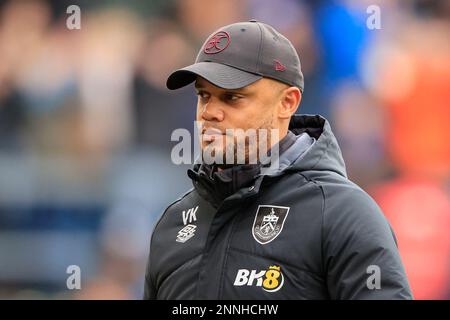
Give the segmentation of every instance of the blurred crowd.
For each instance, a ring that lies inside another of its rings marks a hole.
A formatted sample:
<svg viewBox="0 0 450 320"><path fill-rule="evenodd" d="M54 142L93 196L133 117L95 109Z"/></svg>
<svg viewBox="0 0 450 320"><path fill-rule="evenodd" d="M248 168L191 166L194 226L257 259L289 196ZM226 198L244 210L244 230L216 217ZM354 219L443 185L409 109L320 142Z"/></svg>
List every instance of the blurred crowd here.
<svg viewBox="0 0 450 320"><path fill-rule="evenodd" d="M380 0L376 3L381 9L381 29L367 28L367 8L374 1L358 0L313 1L301 0L236 0L68 1L21 0L0 2L0 299L34 298L127 299L142 298L143 277L152 225L166 206L191 186L186 174L187 166L174 165L170 158L172 130L183 127L193 132L196 97L191 87L171 92L164 87L167 75L176 68L192 63L198 49L208 35L220 26L253 18L271 24L292 41L299 54L305 78L305 92L298 113L320 114L329 119L341 145L349 176L376 199L395 231L399 248L416 299L450 299L450 2L437 0ZM82 273L82 290L67 290L68 265L79 265ZM81 29L68 30L66 7L75 3L81 8Z"/></svg>

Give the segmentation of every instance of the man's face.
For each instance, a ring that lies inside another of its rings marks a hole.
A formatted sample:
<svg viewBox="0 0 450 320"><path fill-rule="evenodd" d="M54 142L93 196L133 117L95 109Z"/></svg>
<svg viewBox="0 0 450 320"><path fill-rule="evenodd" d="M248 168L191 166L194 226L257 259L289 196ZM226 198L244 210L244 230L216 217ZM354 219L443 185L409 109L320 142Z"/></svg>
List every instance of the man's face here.
<svg viewBox="0 0 450 320"><path fill-rule="evenodd" d="M274 80L263 78L248 86L238 89L231 90L219 88L201 77L197 77L195 85L198 97L196 120L201 124L201 145L203 152L214 147L214 150L221 148L225 159L226 153L234 152L233 159L236 161L237 134L236 129L241 129L246 132L249 129L256 129L257 134L262 129L269 129L267 136L269 140L266 141L268 147L279 141L270 141L270 129L279 129L278 112L281 97L284 89L288 88L288 86ZM245 158L247 164L249 155L248 141L250 140L246 139ZM228 129L234 129L232 133L226 133ZM227 134L229 138L225 139Z"/></svg>

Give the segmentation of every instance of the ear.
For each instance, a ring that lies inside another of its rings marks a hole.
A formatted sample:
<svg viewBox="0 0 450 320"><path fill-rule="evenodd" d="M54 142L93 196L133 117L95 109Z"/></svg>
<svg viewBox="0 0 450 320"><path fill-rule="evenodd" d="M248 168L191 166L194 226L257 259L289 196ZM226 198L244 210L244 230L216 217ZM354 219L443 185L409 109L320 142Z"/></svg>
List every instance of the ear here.
<svg viewBox="0 0 450 320"><path fill-rule="evenodd" d="M287 88L282 92L281 97L278 116L283 119L289 119L296 111L297 110L301 100L302 94L301 96L301 91L296 87L291 87Z"/></svg>

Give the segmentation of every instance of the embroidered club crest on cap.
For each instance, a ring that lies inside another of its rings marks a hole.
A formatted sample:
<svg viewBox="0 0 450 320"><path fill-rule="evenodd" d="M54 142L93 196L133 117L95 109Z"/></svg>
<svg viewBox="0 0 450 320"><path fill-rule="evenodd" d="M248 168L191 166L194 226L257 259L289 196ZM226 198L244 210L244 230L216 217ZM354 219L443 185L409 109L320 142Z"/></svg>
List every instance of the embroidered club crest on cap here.
<svg viewBox="0 0 450 320"><path fill-rule="evenodd" d="M204 47L204 53L209 54L215 54L220 52L226 49L231 41L230 37L228 33L223 31L221 31L214 34L214 35L209 38Z"/></svg>

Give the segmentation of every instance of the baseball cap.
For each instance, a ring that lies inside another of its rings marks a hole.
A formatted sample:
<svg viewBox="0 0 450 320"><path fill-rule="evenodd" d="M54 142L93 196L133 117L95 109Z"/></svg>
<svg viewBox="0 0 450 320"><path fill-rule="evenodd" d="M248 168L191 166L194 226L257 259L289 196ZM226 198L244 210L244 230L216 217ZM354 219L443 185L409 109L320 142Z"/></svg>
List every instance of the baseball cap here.
<svg viewBox="0 0 450 320"><path fill-rule="evenodd" d="M264 77L271 78L299 88L303 93L304 85L304 79L301 69L300 59L295 49L289 40L269 25L255 20L231 24L214 31L203 44L197 56L194 64L175 71L168 78L166 84L168 89L173 90L183 87L195 81L198 75L217 86L226 89L235 89L244 87Z"/></svg>

